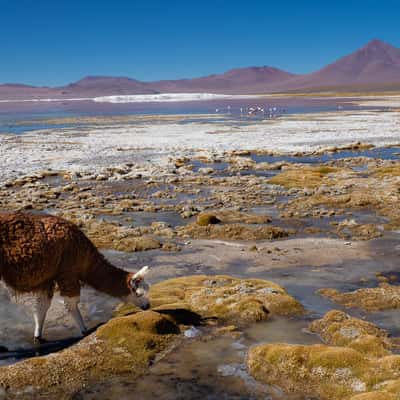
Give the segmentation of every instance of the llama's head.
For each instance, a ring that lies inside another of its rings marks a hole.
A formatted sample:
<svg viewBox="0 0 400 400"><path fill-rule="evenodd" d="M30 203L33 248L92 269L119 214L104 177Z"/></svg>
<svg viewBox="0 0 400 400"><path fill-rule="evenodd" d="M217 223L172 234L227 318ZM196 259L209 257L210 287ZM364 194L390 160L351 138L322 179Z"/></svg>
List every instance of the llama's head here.
<svg viewBox="0 0 400 400"><path fill-rule="evenodd" d="M149 289L149 285L145 282L144 278L148 271L148 267L146 266L142 268L137 272L128 275L128 287L131 293L126 297L125 302L132 303L144 310L150 309L150 302L148 296L147 298L147 293Z"/></svg>

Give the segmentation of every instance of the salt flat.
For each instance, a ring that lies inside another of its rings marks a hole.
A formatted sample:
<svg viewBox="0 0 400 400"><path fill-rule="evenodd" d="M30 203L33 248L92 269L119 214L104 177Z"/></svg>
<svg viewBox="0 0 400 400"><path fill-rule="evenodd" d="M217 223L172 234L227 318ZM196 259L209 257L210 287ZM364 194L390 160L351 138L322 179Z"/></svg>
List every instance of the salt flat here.
<svg viewBox="0 0 400 400"><path fill-rule="evenodd" d="M0 181L4 181L13 177L30 173L47 168L75 171L80 170L92 171L124 162L133 162L156 166L166 166L170 156L192 155L199 151L221 153L234 150L267 150L284 153L293 152L307 152L333 146L341 146L356 142L368 143L378 146L390 145L400 143L400 113L394 112L360 111L332 112L284 116L278 119L259 121L246 124L208 121L182 124L168 121L157 121L144 124L107 124L81 127L53 128L29 132L23 135L0 135Z"/></svg>

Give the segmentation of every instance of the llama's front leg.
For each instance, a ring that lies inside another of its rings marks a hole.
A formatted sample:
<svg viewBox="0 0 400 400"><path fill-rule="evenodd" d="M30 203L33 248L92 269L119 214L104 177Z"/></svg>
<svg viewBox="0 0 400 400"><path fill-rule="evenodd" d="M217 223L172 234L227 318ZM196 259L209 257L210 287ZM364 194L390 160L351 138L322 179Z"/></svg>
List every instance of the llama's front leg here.
<svg viewBox="0 0 400 400"><path fill-rule="evenodd" d="M43 343L44 341L42 337L43 328L47 312L50 306L51 302L51 297L49 297L48 293L44 292L38 292L33 294L32 308L35 327L34 328L34 343L37 344Z"/></svg>
<svg viewBox="0 0 400 400"><path fill-rule="evenodd" d="M87 329L79 309L78 305L80 298L79 296L72 297L68 297L67 296L63 297L65 307L70 313L74 321L78 327L82 336L86 335Z"/></svg>

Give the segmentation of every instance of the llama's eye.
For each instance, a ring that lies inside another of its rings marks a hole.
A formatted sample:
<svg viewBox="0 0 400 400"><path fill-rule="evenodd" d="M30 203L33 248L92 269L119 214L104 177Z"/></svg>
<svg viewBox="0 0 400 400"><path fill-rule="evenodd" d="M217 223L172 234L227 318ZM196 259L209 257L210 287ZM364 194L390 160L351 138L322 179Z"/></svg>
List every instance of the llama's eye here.
<svg viewBox="0 0 400 400"><path fill-rule="evenodd" d="M139 287L142 280L141 278L135 278L137 279L132 279L130 284L131 286L131 288L136 289Z"/></svg>
<svg viewBox="0 0 400 400"><path fill-rule="evenodd" d="M134 284L137 289L140 285L142 281L142 280L143 279L139 278L135 280Z"/></svg>

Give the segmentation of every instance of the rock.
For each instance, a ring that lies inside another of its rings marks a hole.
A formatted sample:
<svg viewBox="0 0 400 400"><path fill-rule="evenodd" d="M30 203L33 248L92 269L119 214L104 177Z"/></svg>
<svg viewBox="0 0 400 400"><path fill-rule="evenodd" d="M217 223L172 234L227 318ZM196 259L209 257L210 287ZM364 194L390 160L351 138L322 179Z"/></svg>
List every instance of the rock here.
<svg viewBox="0 0 400 400"><path fill-rule="evenodd" d="M170 252L176 252L181 251L181 247L176 244L177 243L169 242L164 242L162 246L162 250Z"/></svg>
<svg viewBox="0 0 400 400"><path fill-rule="evenodd" d="M183 211L180 215L181 217L185 219L190 218L198 213L192 211L186 210L188 211Z"/></svg>
<svg viewBox="0 0 400 400"><path fill-rule="evenodd" d="M383 234L382 230L377 226L373 224L358 224L353 220L349 221L345 221L338 224L337 232L339 236L346 239L350 237L354 240L368 240L382 236Z"/></svg>
<svg viewBox="0 0 400 400"><path fill-rule="evenodd" d="M102 174L98 174L95 179L97 181L104 181L108 180L108 176Z"/></svg>
<svg viewBox="0 0 400 400"><path fill-rule="evenodd" d="M217 224L221 222L220 219L215 216L215 215L207 213L202 213L197 216L197 221L196 221L199 226L206 226L214 224Z"/></svg>
<svg viewBox="0 0 400 400"><path fill-rule="evenodd" d="M175 159L173 162L176 168L179 168L184 166L189 163L190 159L186 157L182 157L182 158Z"/></svg>
<svg viewBox="0 0 400 400"><path fill-rule="evenodd" d="M98 248L103 249L112 249L120 251L133 252L143 251L161 248L162 244L158 239L146 234L143 230L125 227L104 221L100 221L92 219L73 220L73 222L77 223ZM148 230L148 233L153 233L151 232L157 229L153 228Z"/></svg>
<svg viewBox="0 0 400 400"><path fill-rule="evenodd" d="M207 175L212 174L214 171L214 169L209 167L205 168L199 168L198 171L200 174Z"/></svg>
<svg viewBox="0 0 400 400"><path fill-rule="evenodd" d="M228 159L228 161L231 165L231 170L239 170L252 169L256 164L256 162L252 159L250 157L236 156L237 157L232 157Z"/></svg>

